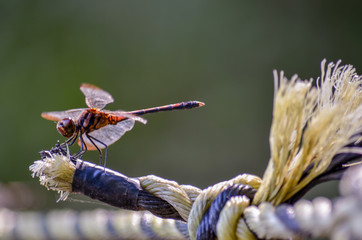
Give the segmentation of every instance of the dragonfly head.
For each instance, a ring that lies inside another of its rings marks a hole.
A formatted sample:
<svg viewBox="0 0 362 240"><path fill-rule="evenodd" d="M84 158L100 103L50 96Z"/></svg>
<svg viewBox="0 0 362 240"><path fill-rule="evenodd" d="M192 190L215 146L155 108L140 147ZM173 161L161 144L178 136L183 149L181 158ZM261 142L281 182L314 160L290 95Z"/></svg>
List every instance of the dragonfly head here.
<svg viewBox="0 0 362 240"><path fill-rule="evenodd" d="M57 122L57 129L60 134L67 138L68 138L72 137L76 130L76 127L74 121L70 118L65 118Z"/></svg>

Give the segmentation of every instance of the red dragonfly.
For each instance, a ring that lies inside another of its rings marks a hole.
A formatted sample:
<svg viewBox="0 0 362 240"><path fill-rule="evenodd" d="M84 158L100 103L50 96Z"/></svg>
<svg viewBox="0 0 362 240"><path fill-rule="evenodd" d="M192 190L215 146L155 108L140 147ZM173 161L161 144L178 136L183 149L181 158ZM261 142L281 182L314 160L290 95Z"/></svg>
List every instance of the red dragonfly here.
<svg viewBox="0 0 362 240"><path fill-rule="evenodd" d="M73 156L80 157L88 150L95 150L99 151L101 163L102 161L102 153L101 149L105 149L105 165L107 158L108 146L120 139L125 133L133 128L135 121L145 124L148 122L140 116L145 114L166 111L187 109L204 106L204 103L197 101L182 102L163 106L131 111L108 111L103 109L106 105L114 101L112 96L108 92L90 84L81 84L80 89L85 96L86 103L89 108L72 109L65 111L45 112L41 114L43 118L54 121L58 121L57 126L58 133L69 139L64 144L72 145L79 136L78 144L80 145L80 151Z"/></svg>

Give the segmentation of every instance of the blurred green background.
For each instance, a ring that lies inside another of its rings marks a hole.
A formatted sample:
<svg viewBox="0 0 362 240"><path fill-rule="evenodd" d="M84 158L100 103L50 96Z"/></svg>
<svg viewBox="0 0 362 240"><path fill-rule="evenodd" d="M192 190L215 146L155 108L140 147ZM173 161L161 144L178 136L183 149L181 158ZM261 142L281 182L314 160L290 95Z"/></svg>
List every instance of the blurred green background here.
<svg viewBox="0 0 362 240"><path fill-rule="evenodd" d="M106 107L110 110L132 110L189 100L198 100L206 103L205 107L198 109L147 115L148 125L136 124L135 128L110 147L107 167L117 170L131 177L153 174L185 184L190 184L203 188L245 172L262 176L269 157L268 138L272 112L273 82L272 69L284 70L289 78L296 72L302 78L318 77L320 73L320 62L324 58L334 62L341 58L345 64L353 64L361 73L362 69L362 39L360 6L346 3L332 4L321 1L280 1L274 2L234 1L30 1L0 1L0 84L1 129L0 150L1 156L0 181L4 183L17 181L33 183L37 192L53 199L46 204L54 202L55 194L38 185L38 179L32 179L28 167L39 158L39 150L51 148L58 140L65 141L55 129L55 123L42 119L39 114L44 111L54 111L85 107L84 98L78 87L82 83L92 83L108 91L114 96L115 102ZM335 184L326 184L315 195L335 196L338 192ZM98 153L88 152L83 159L99 164Z"/></svg>

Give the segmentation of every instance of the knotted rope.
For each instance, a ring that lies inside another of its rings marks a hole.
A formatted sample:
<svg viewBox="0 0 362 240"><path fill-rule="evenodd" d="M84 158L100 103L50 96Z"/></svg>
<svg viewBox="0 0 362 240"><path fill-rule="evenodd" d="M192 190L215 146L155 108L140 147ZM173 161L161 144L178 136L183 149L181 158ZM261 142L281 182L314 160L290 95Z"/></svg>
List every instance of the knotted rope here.
<svg viewBox="0 0 362 240"><path fill-rule="evenodd" d="M60 200L64 200L72 192L79 192L119 207L134 210L147 210L161 217L182 220L185 224L179 224L183 237L193 239L238 239L275 238L284 239L301 236L332 236L342 234L337 225L342 219L353 224L355 218L360 219L361 195L356 187L352 187L356 193L350 201L349 195L336 206L326 199L309 202L302 201L295 203L309 189L320 182L339 179L347 169L360 164L362 152L361 145L362 121L362 97L361 93L362 79L351 65L340 66L340 60L335 66L332 62L325 68L325 60L321 63L322 74L314 86L312 80L302 81L295 75L289 80L285 78L282 71L279 76L274 70L275 86L273 120L270 135L271 158L262 179L248 174L240 175L230 180L216 184L202 191L196 187L183 185L151 175L137 178L130 178L114 171L78 160L72 161L64 149L45 152L43 158L30 167L34 176L39 176L41 183L50 189L60 191L61 195ZM340 205L348 204L356 208L350 213L358 215L347 217L346 208ZM361 236L351 224L348 234L352 237ZM108 183L117 183L112 188L107 189ZM312 217L316 217L321 223L311 221ZM358 181L352 181L359 187Z"/></svg>

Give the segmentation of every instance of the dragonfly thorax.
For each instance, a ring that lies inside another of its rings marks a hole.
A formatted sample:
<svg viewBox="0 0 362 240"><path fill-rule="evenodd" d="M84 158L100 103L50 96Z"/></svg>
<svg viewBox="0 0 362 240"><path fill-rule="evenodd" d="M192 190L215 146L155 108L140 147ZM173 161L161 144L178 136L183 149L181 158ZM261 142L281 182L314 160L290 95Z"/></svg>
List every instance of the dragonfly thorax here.
<svg viewBox="0 0 362 240"><path fill-rule="evenodd" d="M65 118L59 121L58 121L57 125L57 129L60 134L67 138L72 137L74 134L76 130L76 126L72 118Z"/></svg>

